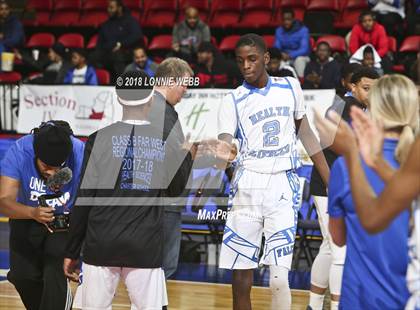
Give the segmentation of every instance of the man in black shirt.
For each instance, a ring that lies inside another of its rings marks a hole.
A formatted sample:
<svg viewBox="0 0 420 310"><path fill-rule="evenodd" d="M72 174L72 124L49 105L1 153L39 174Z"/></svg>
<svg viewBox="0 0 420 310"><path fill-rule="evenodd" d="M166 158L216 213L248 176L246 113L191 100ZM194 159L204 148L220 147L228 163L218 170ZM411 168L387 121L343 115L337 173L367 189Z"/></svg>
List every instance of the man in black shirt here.
<svg viewBox="0 0 420 310"><path fill-rule="evenodd" d="M150 114L148 119L154 124L161 129L163 139L170 137L180 145L187 143L180 123L178 118L178 114L175 109L175 105L179 103L187 89L187 85L178 83L171 85L167 83L162 83L162 85L155 86L155 91L154 100ZM178 203L174 202L174 204L165 206L164 219L164 233L163 268L165 273L165 277L168 278L175 273L178 263L181 240L181 212L185 205L181 202L185 199L180 197ZM177 78L192 78L193 72L187 62L179 58L170 57L160 63L156 71L155 78L168 80L172 79L176 81ZM185 166L191 168L193 163L191 156L187 155L184 160ZM187 175L183 175L187 180L189 176L189 170ZM187 168L183 171L187 172Z"/></svg>
<svg viewBox="0 0 420 310"><path fill-rule="evenodd" d="M336 60L331 57L331 48L327 42L320 42L317 46L315 55L315 59L310 61L305 67L303 89L333 89L339 86L340 70L340 66Z"/></svg>
<svg viewBox="0 0 420 310"><path fill-rule="evenodd" d="M323 300L326 289L329 285L331 296L332 309L336 309L340 297L341 281L345 255L345 247L339 247L334 244L328 229L329 216L327 215L328 204L326 188L315 166L312 171L310 186L310 191L313 196L323 237L323 241L320 247L320 250L313 264L311 272L311 284L310 301L309 305L313 310L322 309ZM379 78L378 74L373 68L361 67L352 75L350 87L351 87L351 95L344 96L342 101L337 95L332 106L328 109L327 113L332 110L340 114L343 120L350 123L350 110L352 106L356 106L364 110L368 107L368 93L375 80ZM330 149L326 147L324 154L330 168L338 156Z"/></svg>
<svg viewBox="0 0 420 310"><path fill-rule="evenodd" d="M131 50L129 49L142 42L143 36L142 31L139 24L126 8L124 6L122 0L108 0L108 9L109 19L100 25L98 40L96 48L91 57L91 63L96 67L107 67L108 70L112 71L115 77L120 75L124 70L127 62L129 62L131 57Z"/></svg>
<svg viewBox="0 0 420 310"><path fill-rule="evenodd" d="M122 121L115 123L100 130L91 135L86 143L81 182L75 207L71 218L64 270L66 276L73 280L78 280L76 269L83 242L83 273L82 308L107 309L111 307L113 297L120 278L124 279L132 303L138 309L160 309L167 304L167 298L164 273L162 269L163 255L163 197L179 195L184 189L191 167L185 157L191 159L195 154L196 149L182 149L177 140L170 136L162 138L162 129L148 120L154 94L152 87L139 87L142 83L149 85L147 73L141 71L128 71L118 78L116 89L118 100L123 108Z"/></svg>

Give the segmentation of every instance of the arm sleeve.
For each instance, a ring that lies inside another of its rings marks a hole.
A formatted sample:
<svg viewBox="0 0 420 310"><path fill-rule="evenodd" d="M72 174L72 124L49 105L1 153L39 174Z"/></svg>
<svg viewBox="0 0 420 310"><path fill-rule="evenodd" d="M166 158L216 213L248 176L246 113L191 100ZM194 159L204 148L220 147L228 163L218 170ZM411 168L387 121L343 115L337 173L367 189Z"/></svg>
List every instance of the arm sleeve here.
<svg viewBox="0 0 420 310"><path fill-rule="evenodd" d="M233 93L229 93L223 97L222 103L220 104L218 114L218 135L223 134L229 134L234 137L236 133L238 122L238 115L235 104L234 99Z"/></svg>
<svg viewBox="0 0 420 310"><path fill-rule="evenodd" d="M72 84L72 72L74 71L70 70L65 74L65 76L63 82L65 84Z"/></svg>
<svg viewBox="0 0 420 310"><path fill-rule="evenodd" d="M96 73L94 68L93 67L89 67L89 73L87 75L86 84L89 85L98 85L98 81Z"/></svg>
<svg viewBox="0 0 420 310"><path fill-rule="evenodd" d="M281 38L281 34L280 33L281 29L279 28L277 28L275 34L275 38L274 47L278 48L278 49L282 50Z"/></svg>
<svg viewBox="0 0 420 310"><path fill-rule="evenodd" d="M388 38L384 27L382 26L380 27L378 27L379 43L378 43L379 45L377 51L380 56L380 57L384 57L387 54L388 50Z"/></svg>
<svg viewBox="0 0 420 310"><path fill-rule="evenodd" d="M344 173L342 166L343 162L343 158L339 158L341 159L336 160L332 166L330 172L330 177L328 191L328 213L331 217L335 218L344 217L345 215L345 211L342 203L345 191L345 190L349 185L345 183L344 178L345 178Z"/></svg>
<svg viewBox="0 0 420 310"><path fill-rule="evenodd" d="M312 64L310 61L306 66L304 72L304 79L303 88L306 89L310 89L314 88L314 87L313 83L308 80L307 81L307 76L312 73Z"/></svg>
<svg viewBox="0 0 420 310"><path fill-rule="evenodd" d="M359 40L360 30L358 26L359 25L355 25L352 30L350 37L349 48L351 56L352 55L355 53L360 46L359 45Z"/></svg>
<svg viewBox="0 0 420 310"><path fill-rule="evenodd" d="M179 43L180 43L179 40L180 42L178 35L179 37L179 26L178 24L174 26L172 34L172 44Z"/></svg>
<svg viewBox="0 0 420 310"><path fill-rule="evenodd" d="M16 19L11 28L10 32L6 33L3 42L4 45L11 49L17 47L18 47L23 44L24 40L24 32L22 24L17 20Z"/></svg>
<svg viewBox="0 0 420 310"><path fill-rule="evenodd" d="M75 259L79 258L83 242L85 238L87 227L89 214L92 207L84 205L77 205L77 199L74 207L73 207L70 219L70 227L69 231L65 257ZM86 174L88 163L91 158L91 154L94 142L94 136L90 136L85 146L81 175L78 192L76 199L80 197L95 197L96 191L95 189L83 189L82 186L84 178L87 177L91 179L96 177L96 175L91 175L87 176ZM88 184L92 184L93 180L89 180ZM95 169L87 169L91 171ZM93 155L91 160L94 160Z"/></svg>
<svg viewBox="0 0 420 310"><path fill-rule="evenodd" d="M97 45L96 49L104 49L108 50L113 48L115 45L115 43L114 42L110 42L105 35L105 30L106 32L105 25L104 23L100 28L98 38Z"/></svg>
<svg viewBox="0 0 420 310"><path fill-rule="evenodd" d="M304 26L301 30L301 36L299 42L299 48L296 50L294 50L289 53L290 57L294 59L299 56L304 56L308 55L309 51L309 33L307 28L305 27Z"/></svg>
<svg viewBox="0 0 420 310"><path fill-rule="evenodd" d="M294 78L290 77L285 78L288 80L292 88L292 90L295 102L295 107L294 116L295 120L301 120L306 114L306 104L304 100L304 97L302 89L298 80Z"/></svg>
<svg viewBox="0 0 420 310"><path fill-rule="evenodd" d="M122 45L122 47L129 47L140 41L143 35L140 26L134 18L130 17L129 21L128 22L128 33L119 41Z"/></svg>
<svg viewBox="0 0 420 310"><path fill-rule="evenodd" d="M21 177L20 168L22 165L21 160L21 156L19 156L17 141L11 146L10 146L5 155L0 163L0 174L1 176L5 176L21 181Z"/></svg>
<svg viewBox="0 0 420 310"><path fill-rule="evenodd" d="M210 28L206 25L203 30L203 37L202 41L205 42L209 42L211 41L211 37Z"/></svg>
<svg viewBox="0 0 420 310"><path fill-rule="evenodd" d="M172 169L168 164L173 162L175 157L175 162L181 162L181 164L176 172L174 177L170 182L166 192L169 197L176 197L181 195L187 184L192 167L193 163L192 157L190 152L181 149L176 147L176 145L170 145L169 151L166 155L168 159L164 160L167 164L167 172L166 175L171 175Z"/></svg>

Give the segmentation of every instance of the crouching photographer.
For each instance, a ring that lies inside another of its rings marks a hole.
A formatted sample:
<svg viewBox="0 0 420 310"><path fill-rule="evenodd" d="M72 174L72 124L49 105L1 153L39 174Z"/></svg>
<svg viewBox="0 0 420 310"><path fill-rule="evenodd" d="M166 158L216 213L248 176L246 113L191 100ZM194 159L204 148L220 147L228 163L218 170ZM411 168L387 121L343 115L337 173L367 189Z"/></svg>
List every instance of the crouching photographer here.
<svg viewBox="0 0 420 310"><path fill-rule="evenodd" d="M63 121L50 121L33 130L31 134L24 136L16 141L9 149L0 164L0 213L10 218L10 270L7 276L8 280L14 285L27 309L32 310L53 310L70 309L72 301L71 291L62 269L68 229L68 217L74 203L83 159L84 146L83 142L74 137L69 124Z"/></svg>

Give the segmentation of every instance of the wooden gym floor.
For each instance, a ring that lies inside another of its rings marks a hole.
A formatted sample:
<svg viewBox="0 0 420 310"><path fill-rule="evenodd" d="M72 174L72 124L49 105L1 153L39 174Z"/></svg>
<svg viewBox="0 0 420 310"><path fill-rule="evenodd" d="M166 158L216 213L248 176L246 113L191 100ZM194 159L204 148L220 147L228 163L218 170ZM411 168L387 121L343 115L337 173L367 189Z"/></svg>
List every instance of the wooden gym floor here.
<svg viewBox="0 0 420 310"><path fill-rule="evenodd" d="M230 285L224 284L216 284L196 282L178 281L169 280L167 284L169 303L168 309L173 310L196 310L231 309L231 289ZM14 287L7 280L0 282L0 309L9 310L25 309ZM254 287L252 290L253 310L271 310L270 293L270 289L263 287ZM120 283L118 288L116 297L114 298L113 305L113 310L125 310L130 308L130 303L124 285ZM292 310L305 310L308 303L309 292L302 290L292 290ZM72 285L74 290L76 285Z"/></svg>

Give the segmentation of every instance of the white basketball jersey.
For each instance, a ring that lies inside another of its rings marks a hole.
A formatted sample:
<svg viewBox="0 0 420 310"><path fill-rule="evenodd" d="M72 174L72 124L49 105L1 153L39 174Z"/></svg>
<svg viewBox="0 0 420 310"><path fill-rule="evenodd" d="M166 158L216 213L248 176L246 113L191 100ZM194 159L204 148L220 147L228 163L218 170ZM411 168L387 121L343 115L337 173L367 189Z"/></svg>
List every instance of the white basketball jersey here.
<svg viewBox="0 0 420 310"><path fill-rule="evenodd" d="M261 173L275 173L296 168L300 166L296 145L296 138L295 121L303 118L306 112L306 108L302 90L298 81L293 78L269 77L267 85L260 89L245 83L225 96L219 111L218 122L219 134L229 134L239 139L240 145L239 163L246 169Z"/></svg>

